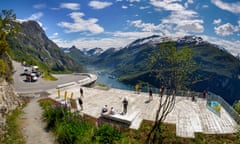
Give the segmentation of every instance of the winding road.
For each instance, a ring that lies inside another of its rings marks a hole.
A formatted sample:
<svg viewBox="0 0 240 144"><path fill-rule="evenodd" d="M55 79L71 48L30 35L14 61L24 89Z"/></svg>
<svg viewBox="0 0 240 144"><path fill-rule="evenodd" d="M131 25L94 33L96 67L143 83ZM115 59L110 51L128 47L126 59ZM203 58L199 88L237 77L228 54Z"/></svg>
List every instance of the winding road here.
<svg viewBox="0 0 240 144"><path fill-rule="evenodd" d="M25 76L21 76L21 75L24 71L24 68L20 63L13 61L14 69L15 67L14 80L14 87L16 92L20 94L23 93L38 93L43 92L49 89L53 89L58 87L58 85L60 85L71 82L76 82L76 83L82 80L89 78L87 75L75 74L63 74L53 75L59 80L55 81L48 81L44 80L41 78L37 79L39 80L35 82L25 82Z"/></svg>

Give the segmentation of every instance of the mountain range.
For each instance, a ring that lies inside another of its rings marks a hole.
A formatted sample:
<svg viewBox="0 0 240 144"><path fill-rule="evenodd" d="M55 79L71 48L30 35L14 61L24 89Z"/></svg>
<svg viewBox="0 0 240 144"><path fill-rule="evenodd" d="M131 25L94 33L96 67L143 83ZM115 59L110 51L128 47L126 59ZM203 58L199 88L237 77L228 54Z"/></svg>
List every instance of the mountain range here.
<svg viewBox="0 0 240 144"><path fill-rule="evenodd" d="M85 65L91 65L95 67L102 68L106 69L114 75L121 81L127 84L134 85L140 81L142 82L146 82L156 87L159 87L159 81L155 78L150 75L150 70L148 58L148 55L152 53L155 48L159 47L162 42L169 39L173 41L177 48L181 48L187 46L192 49L193 55L193 59L197 64L197 69L194 74L198 76L199 80L188 87L195 91L200 91L207 90L215 93L223 97L227 101L231 104L236 100L240 99L240 91L238 90L240 86L240 82L239 78L240 74L240 63L239 59L230 54L227 50L209 42L205 41L200 37L194 36L186 36L177 38L161 37L157 35L153 35L153 36L135 40L124 48L120 49L111 48L104 51L97 48L92 49L86 52L78 49L77 47L70 48L68 53L73 59L77 60Z"/></svg>
<svg viewBox="0 0 240 144"><path fill-rule="evenodd" d="M18 24L19 29L18 33L13 37L8 38L7 40L9 44L9 53L13 59L20 62L25 61L29 64L32 65L37 65L44 71L48 71L56 73L63 72L68 72L77 71L79 72L83 70L82 65L76 62L72 59L66 54L52 41L47 37L44 31L40 25L35 21L24 21L22 22L15 22L17 26Z"/></svg>
<svg viewBox="0 0 240 144"><path fill-rule="evenodd" d="M240 86L240 62L238 58L230 54L226 49L203 40L201 37L193 36L186 36L175 38L163 37L156 35L139 39L136 40L121 49L117 48L111 48L104 50L100 48L86 49L81 49L81 50L74 46L70 48L60 48L52 41L47 37L44 31L38 23L34 21L24 21L26 22L16 23L19 25L20 29L19 33L13 37L8 39L10 49L8 53L10 54L12 58L18 61L25 61L30 64L36 64L45 70L57 73L62 72L74 72L72 71L82 72L86 66L92 66L105 69L124 83L134 85L140 81L148 83L156 87L159 87L159 81L150 74L150 68L148 58L148 56L152 54L154 49L160 46L163 41L170 39L173 41L177 48L181 48L187 46L192 49L194 61L197 63L197 71L193 74L198 76L199 80L194 82L190 85L187 86L195 91L200 91L207 90L215 93L221 96L231 104L236 100L240 99L240 91L238 90Z"/></svg>

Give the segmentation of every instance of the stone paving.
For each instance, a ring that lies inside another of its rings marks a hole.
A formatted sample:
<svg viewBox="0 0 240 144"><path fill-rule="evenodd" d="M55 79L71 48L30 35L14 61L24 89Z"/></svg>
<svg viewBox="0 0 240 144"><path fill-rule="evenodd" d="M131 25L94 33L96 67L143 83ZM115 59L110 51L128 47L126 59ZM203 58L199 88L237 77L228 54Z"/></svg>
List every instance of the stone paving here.
<svg viewBox="0 0 240 144"><path fill-rule="evenodd" d="M206 100L198 97L196 102L191 101L191 99L187 97L176 96L176 103L173 111L169 114L165 120L166 123L176 124L176 132L177 136L184 137L194 137L194 132L201 132L209 134L217 134L232 133L236 132L237 123L233 120L229 114L222 108L220 117L215 114L206 108ZM157 94L153 95L153 100L149 102L148 101L149 98L148 93L143 93L137 94L132 91L123 90L111 88L109 90L105 90L97 88L89 88L83 87L84 94L83 101L83 109L82 113L98 118L101 116L101 110L104 105L108 105L109 108L112 107L120 114L123 110L122 101L124 97L127 97L129 103L128 106L128 115L136 111L140 111L140 112L133 121L130 127L134 129L138 129L143 119L148 120L154 121L156 112L159 102L159 98ZM74 99L77 99L80 95L79 90L81 86L79 85L76 85L67 87L61 89L61 98L58 98L57 89L53 89L46 91L51 94L48 96L60 102L64 103L64 92L67 91L68 93L68 98L70 98L70 93L74 92Z"/></svg>

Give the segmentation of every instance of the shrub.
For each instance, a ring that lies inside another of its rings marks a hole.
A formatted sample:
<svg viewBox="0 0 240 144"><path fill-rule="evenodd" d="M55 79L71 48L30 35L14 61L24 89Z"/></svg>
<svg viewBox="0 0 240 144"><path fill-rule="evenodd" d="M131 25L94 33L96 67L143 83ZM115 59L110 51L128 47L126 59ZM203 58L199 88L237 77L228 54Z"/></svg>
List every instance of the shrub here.
<svg viewBox="0 0 240 144"><path fill-rule="evenodd" d="M106 124L101 124L103 125L100 125L98 129L95 130L93 138L94 140L100 143L110 144L114 143L118 143L118 141L120 141L123 136L120 131L119 131L115 129L110 125Z"/></svg>
<svg viewBox="0 0 240 144"><path fill-rule="evenodd" d="M64 115L64 112L65 114L67 110L65 110L67 109L60 106L56 105L53 106L55 107L51 107L47 109L43 112L43 116L45 121L47 124L47 130L49 130L55 128L56 126L57 121L61 121L63 119Z"/></svg>
<svg viewBox="0 0 240 144"><path fill-rule="evenodd" d="M239 101L233 104L233 108L240 114L240 102Z"/></svg>

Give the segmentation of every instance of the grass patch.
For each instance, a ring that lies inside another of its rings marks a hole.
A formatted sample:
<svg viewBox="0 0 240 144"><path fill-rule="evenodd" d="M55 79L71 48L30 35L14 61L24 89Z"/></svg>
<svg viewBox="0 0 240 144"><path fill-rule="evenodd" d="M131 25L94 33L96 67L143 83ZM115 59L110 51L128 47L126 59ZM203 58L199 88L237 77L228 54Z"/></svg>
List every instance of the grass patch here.
<svg viewBox="0 0 240 144"><path fill-rule="evenodd" d="M98 82L97 86L104 87L108 87L108 85L99 83Z"/></svg>
<svg viewBox="0 0 240 144"><path fill-rule="evenodd" d="M19 118L22 113L22 108L18 108L14 110L10 113L11 114L7 116L7 132L4 137L3 142L5 144L25 144L25 141L23 136L21 132L20 125L20 120Z"/></svg>
<svg viewBox="0 0 240 144"><path fill-rule="evenodd" d="M104 90L109 90L110 88L108 85L104 84L96 83L98 84L94 86L94 88Z"/></svg>
<svg viewBox="0 0 240 144"><path fill-rule="evenodd" d="M59 80L52 75L48 73L44 73L43 78L45 80L56 81Z"/></svg>

